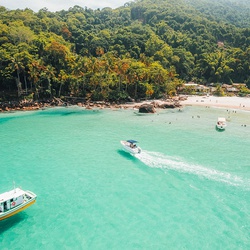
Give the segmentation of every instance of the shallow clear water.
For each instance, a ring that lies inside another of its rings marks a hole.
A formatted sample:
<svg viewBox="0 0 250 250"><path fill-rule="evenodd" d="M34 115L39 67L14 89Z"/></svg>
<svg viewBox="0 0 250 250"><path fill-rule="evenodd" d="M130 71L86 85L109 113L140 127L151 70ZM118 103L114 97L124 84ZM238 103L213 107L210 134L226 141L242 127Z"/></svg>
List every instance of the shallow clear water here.
<svg viewBox="0 0 250 250"><path fill-rule="evenodd" d="M37 202L26 210L6 220L0 222L0 249L250 249L250 125L249 112L195 107L187 107L182 110L161 110L158 114L139 116L132 110L103 110L97 111L81 109L77 108L60 108L37 111L0 114L0 193L11 190L13 181L24 189L30 190L37 194ZM134 139L139 140L143 153L134 157L122 151L119 140ZM216 132L215 125L218 115L228 118L228 126L224 132Z"/></svg>

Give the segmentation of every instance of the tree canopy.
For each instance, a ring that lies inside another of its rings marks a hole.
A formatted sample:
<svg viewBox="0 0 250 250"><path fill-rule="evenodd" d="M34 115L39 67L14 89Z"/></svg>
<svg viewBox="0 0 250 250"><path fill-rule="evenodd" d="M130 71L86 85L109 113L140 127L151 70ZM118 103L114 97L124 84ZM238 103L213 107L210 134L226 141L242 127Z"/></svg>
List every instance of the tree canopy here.
<svg viewBox="0 0 250 250"><path fill-rule="evenodd" d="M94 100L125 100L129 98L158 98L165 95L173 95L184 81L195 81L203 84L212 83L246 83L250 88L250 2L246 0L174 0L137 0L115 9L107 8L94 10L77 6L57 12L50 12L45 8L40 10L36 13L29 9L21 10L9 10L0 6L0 83L1 99L10 98L5 93L12 93L16 97L29 96L34 99L67 96L74 96Z"/></svg>

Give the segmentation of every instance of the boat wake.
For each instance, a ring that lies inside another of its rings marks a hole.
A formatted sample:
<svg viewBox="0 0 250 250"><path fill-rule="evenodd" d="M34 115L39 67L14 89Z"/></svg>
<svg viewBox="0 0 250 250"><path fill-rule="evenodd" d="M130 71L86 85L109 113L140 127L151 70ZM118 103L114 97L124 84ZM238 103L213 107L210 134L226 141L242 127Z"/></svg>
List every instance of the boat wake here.
<svg viewBox="0 0 250 250"><path fill-rule="evenodd" d="M140 154L135 155L135 157L148 166L152 168L160 168L164 170L172 170L184 173L192 174L212 180L226 183L230 185L244 187L250 190L250 180L247 180L232 174L205 167L197 164L189 163L185 162L183 159L171 157L158 152L152 152L143 150Z"/></svg>

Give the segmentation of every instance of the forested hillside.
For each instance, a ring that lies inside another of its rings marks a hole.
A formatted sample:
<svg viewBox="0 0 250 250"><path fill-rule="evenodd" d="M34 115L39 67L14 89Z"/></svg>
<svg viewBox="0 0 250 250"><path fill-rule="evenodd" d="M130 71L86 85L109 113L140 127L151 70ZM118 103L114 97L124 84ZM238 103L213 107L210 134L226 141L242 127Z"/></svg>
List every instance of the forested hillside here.
<svg viewBox="0 0 250 250"><path fill-rule="evenodd" d="M29 9L21 10L9 10L0 6L0 101L13 97L34 99L69 96L86 98L92 100L106 100L113 101L126 100L130 98L158 98L164 95L173 95L185 81L194 81L201 84L218 83L246 83L250 88L250 2L246 0L140 0L126 3L118 9L107 8L94 10L77 6L58 12L51 12L44 8L36 13Z"/></svg>

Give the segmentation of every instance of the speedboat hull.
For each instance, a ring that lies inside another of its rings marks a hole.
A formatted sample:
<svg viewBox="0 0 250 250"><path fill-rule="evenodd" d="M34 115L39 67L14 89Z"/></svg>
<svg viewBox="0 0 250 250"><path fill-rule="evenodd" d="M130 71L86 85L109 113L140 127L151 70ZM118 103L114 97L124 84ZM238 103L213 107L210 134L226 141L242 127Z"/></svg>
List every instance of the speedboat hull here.
<svg viewBox="0 0 250 250"><path fill-rule="evenodd" d="M132 147L133 144L132 144L127 141L121 141L122 146L124 151L134 155L134 154L138 154L141 153L141 148L136 145L135 145Z"/></svg>
<svg viewBox="0 0 250 250"><path fill-rule="evenodd" d="M220 125L216 124L216 128L219 130L225 130L226 126L227 125Z"/></svg>

